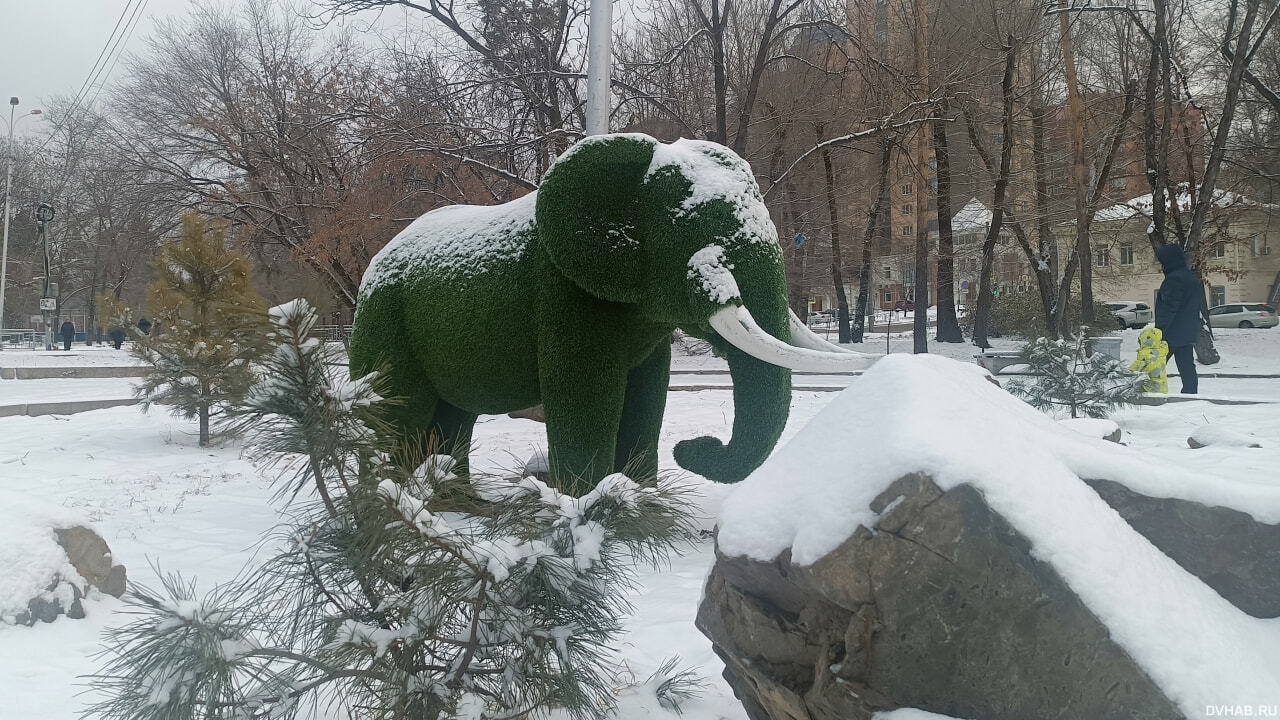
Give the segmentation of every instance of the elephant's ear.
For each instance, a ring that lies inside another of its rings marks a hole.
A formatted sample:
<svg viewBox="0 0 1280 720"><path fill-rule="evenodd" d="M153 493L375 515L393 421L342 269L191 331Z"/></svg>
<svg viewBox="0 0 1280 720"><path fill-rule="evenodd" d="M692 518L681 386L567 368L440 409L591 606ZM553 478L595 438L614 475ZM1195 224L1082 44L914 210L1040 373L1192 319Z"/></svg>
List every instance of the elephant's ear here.
<svg viewBox="0 0 1280 720"><path fill-rule="evenodd" d="M562 272L588 292L603 299L618 302L637 302L640 298L645 264L641 239L642 205L640 191L655 151L656 140L642 133L594 136L581 141L557 160L545 176L538 190L536 213L539 241Z"/></svg>

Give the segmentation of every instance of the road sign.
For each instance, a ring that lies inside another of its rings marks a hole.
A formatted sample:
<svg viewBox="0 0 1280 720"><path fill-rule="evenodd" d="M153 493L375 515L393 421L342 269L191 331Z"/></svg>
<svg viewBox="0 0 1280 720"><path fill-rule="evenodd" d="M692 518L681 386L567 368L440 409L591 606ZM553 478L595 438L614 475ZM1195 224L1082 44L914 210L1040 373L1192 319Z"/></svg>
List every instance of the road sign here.
<svg viewBox="0 0 1280 720"><path fill-rule="evenodd" d="M57 302L56 298L48 297L50 298L41 298L39 302L39 306L42 311L53 311L57 309Z"/></svg>
<svg viewBox="0 0 1280 720"><path fill-rule="evenodd" d="M802 232L797 233L794 239L794 247L798 249L802 247L807 238Z"/></svg>

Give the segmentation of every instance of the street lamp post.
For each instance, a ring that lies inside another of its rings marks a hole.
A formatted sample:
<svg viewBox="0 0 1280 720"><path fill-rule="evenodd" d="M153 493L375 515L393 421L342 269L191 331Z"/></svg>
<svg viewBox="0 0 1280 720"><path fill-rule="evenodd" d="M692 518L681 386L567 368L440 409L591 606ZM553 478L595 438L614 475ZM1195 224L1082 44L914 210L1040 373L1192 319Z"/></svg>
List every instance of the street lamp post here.
<svg viewBox="0 0 1280 720"><path fill-rule="evenodd" d="M612 0L591 0L589 5L586 122L585 130L587 135L607 134L609 130L610 106Z"/></svg>
<svg viewBox="0 0 1280 720"><path fill-rule="evenodd" d="M5 294L7 278L7 253L10 218L10 192L12 172L13 150L13 134L15 122L14 114L19 101L18 97L11 97L9 103L11 108L6 149L6 176L4 197L3 239L0 251L0 350L4 349L4 314ZM39 115L43 112L38 109L34 109L22 116Z"/></svg>

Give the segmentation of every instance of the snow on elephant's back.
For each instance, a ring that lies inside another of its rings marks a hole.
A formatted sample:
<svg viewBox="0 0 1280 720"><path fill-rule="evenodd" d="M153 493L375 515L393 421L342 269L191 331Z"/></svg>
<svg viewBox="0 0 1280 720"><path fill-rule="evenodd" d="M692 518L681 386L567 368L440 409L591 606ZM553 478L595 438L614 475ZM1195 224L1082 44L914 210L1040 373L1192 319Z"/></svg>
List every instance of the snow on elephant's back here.
<svg viewBox="0 0 1280 720"><path fill-rule="evenodd" d="M1031 543L1033 556L1049 564L1109 630L1112 636L1189 717L1200 717L1205 707L1232 698L1274 698L1280 683L1280 624L1248 616L1165 555L1128 524L1081 478L1113 480L1150 497L1172 497L1236 509L1264 522L1280 523L1280 489L1227 478L1205 478L1158 462L1136 450L1083 435L1063 426L1000 389L976 366L930 355L889 355L872 367L736 488L723 503L717 543L722 554L771 561L790 548L793 563L811 565L841 545L860 526L874 529L878 516L869 506L894 481L913 472L926 472L943 492L967 484L979 491L989 506Z"/></svg>
<svg viewBox="0 0 1280 720"><path fill-rule="evenodd" d="M366 297L378 288L402 282L416 270L428 267L443 275L470 276L480 274L497 264L514 261L527 251L533 236L534 217L537 195L536 191L509 202L493 206L453 205L439 208L422 215L398 234L373 257L362 279L360 297Z"/></svg>

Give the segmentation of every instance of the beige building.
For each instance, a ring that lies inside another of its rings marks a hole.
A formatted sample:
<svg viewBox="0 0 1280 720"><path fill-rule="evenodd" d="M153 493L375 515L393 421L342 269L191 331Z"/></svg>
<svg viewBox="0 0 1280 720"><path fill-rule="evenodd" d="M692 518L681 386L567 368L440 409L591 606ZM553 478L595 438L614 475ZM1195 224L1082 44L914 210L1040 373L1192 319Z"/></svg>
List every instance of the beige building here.
<svg viewBox="0 0 1280 720"><path fill-rule="evenodd" d="M1200 254L1202 273L1208 286L1210 306L1243 302L1276 304L1280 299L1280 207L1258 203L1232 193L1221 191L1207 220ZM1091 227L1094 256L1092 260L1095 298L1105 301L1120 300L1153 303L1163 275L1145 231L1149 227L1150 194L1099 210ZM1074 226L1065 223L1059 226L1059 247L1069 248L1074 238ZM1191 201L1185 191L1178 196L1179 206L1186 211Z"/></svg>

